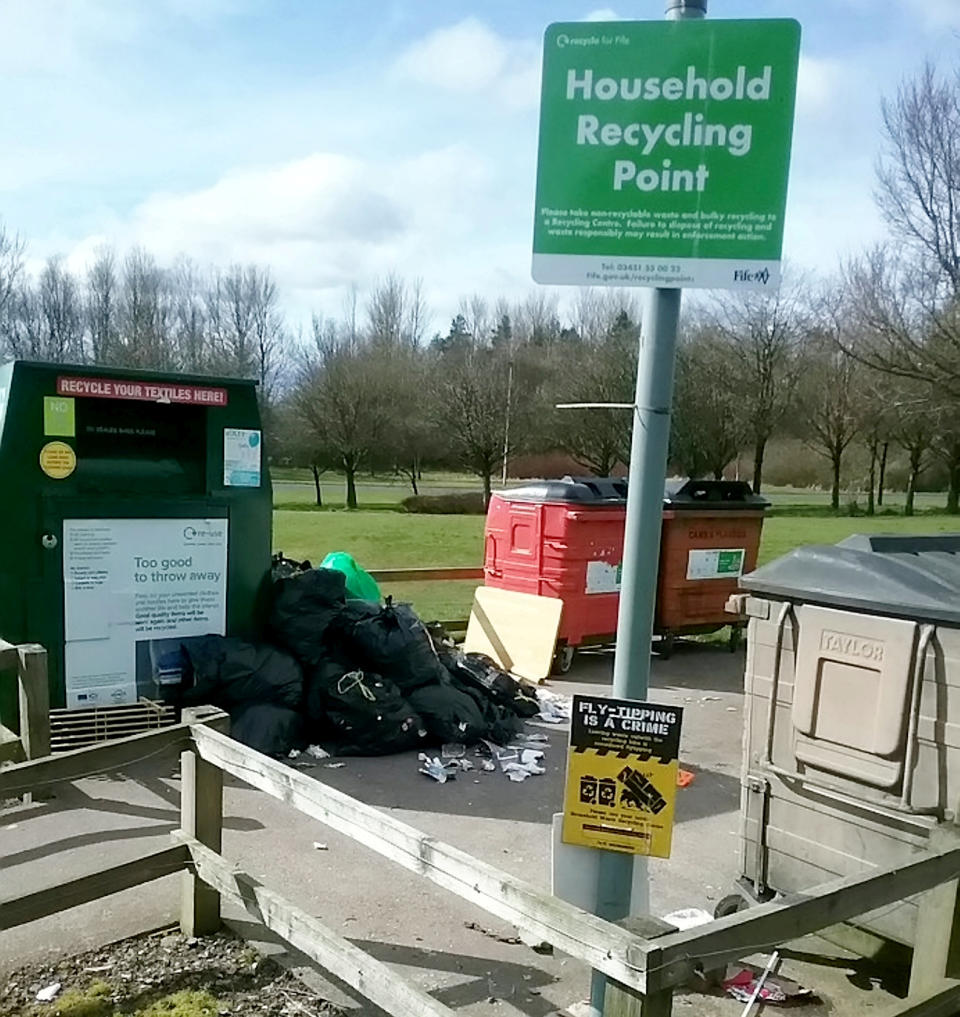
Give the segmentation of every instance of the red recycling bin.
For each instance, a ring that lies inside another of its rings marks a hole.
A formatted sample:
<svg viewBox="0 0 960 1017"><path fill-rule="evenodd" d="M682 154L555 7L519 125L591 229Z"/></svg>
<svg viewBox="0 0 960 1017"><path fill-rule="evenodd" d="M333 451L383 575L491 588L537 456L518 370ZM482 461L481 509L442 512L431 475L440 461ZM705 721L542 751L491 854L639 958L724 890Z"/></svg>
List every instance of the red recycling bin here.
<svg viewBox="0 0 960 1017"><path fill-rule="evenodd" d="M568 671L574 648L588 643L601 644L615 640L622 562L627 483L623 478L569 478L547 480L492 495L486 519L484 568L486 586L563 599L556 671ZM664 499L664 523L655 628L669 650L674 634L720 628L732 621L724 612L725 597L736 588L739 574L755 566L765 500L752 495L747 485L738 482L692 481L666 491ZM721 562L739 566L726 575L707 576L699 559L712 547ZM730 549L733 535L745 550L735 562ZM691 617L682 617L686 607Z"/></svg>

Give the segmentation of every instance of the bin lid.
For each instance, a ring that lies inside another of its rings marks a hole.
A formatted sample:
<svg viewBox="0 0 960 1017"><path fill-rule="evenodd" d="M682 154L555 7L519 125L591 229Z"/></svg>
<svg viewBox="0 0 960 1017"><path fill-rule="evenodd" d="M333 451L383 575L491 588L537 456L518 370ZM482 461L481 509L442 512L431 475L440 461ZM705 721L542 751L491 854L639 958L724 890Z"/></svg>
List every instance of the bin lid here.
<svg viewBox="0 0 960 1017"><path fill-rule="evenodd" d="M496 493L507 500L582 504L626 504L627 478L613 477L578 477L566 476L560 479L549 479ZM679 483L668 483L665 487L663 506L676 510L699 509L707 505L713 510L765 509L770 504L766 499L753 493L748 483L741 481L690 480Z"/></svg>
<svg viewBox="0 0 960 1017"><path fill-rule="evenodd" d="M560 479L550 479L536 482L520 487L496 493L501 497L513 501L544 502L578 504L613 505L624 505L626 501L627 486L625 478L609 477L602 478L566 476Z"/></svg>
<svg viewBox="0 0 960 1017"><path fill-rule="evenodd" d="M750 509L765 510L770 503L760 495L754 494L749 484L744 481L690 479L680 484L668 484L664 496L664 506L675 510L698 509L706 505L712 510L737 510Z"/></svg>
<svg viewBox="0 0 960 1017"><path fill-rule="evenodd" d="M900 617L960 624L960 534L915 535L857 534L834 545L811 545L799 548L741 578L741 586L752 593L769 594L779 598Z"/></svg>

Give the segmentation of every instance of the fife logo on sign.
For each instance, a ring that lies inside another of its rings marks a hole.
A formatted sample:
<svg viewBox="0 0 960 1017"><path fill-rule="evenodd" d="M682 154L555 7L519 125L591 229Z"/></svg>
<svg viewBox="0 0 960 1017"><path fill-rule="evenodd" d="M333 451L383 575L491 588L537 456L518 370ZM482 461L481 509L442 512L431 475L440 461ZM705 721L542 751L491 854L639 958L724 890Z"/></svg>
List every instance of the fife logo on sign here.
<svg viewBox="0 0 960 1017"><path fill-rule="evenodd" d="M771 273L768 267L758 271L753 271L741 269L734 270L733 276L736 283L758 283L765 287L771 278Z"/></svg>
<svg viewBox="0 0 960 1017"><path fill-rule="evenodd" d="M601 23L585 31L581 24L550 25L545 36L534 236L533 277L546 284L670 286L752 289L778 283L800 38L799 24L790 19Z"/></svg>

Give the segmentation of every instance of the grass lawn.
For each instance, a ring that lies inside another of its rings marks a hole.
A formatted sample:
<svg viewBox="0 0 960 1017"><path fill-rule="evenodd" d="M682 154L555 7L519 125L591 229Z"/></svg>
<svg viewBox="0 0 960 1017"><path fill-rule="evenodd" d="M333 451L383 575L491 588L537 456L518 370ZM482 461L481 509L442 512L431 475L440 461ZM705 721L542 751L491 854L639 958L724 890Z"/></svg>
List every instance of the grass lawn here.
<svg viewBox="0 0 960 1017"><path fill-rule="evenodd" d="M308 511L280 508L274 514L274 548L294 558L318 562L330 551L341 550L349 552L363 565L372 569L455 565L480 566L483 556L483 518L478 516L435 516L372 510L349 513L345 511ZM895 516L872 517L790 516L786 507L778 506L775 514L765 521L760 554L761 565L804 543L834 543L854 533L921 533L960 532L960 518L929 513L909 518ZM439 583L400 583L387 585L384 591L400 600L411 601L425 618L459 619L468 616L474 582L443 582Z"/></svg>

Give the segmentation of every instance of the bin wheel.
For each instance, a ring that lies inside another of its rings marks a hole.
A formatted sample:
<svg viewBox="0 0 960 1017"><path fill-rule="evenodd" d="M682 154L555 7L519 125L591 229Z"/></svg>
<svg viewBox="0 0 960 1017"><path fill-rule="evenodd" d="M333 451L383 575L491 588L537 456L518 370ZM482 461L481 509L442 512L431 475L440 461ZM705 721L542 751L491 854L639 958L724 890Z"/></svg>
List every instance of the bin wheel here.
<svg viewBox="0 0 960 1017"><path fill-rule="evenodd" d="M670 658L674 652L675 644L675 636L671 633L665 633L660 638L658 646L658 651L660 658L665 660Z"/></svg>
<svg viewBox="0 0 960 1017"><path fill-rule="evenodd" d="M735 653L739 648L741 644L743 636L742 631L742 626L735 624L730 627L730 632L728 642L728 648L731 653Z"/></svg>
<svg viewBox="0 0 960 1017"><path fill-rule="evenodd" d="M575 655L575 648L567 645L563 645L556 651L553 663L552 672L556 675L567 675L571 670Z"/></svg>
<svg viewBox="0 0 960 1017"><path fill-rule="evenodd" d="M724 897L715 905L713 914L715 919L719 919L731 915L735 914L745 909L749 906L747 901L739 894L733 893Z"/></svg>

